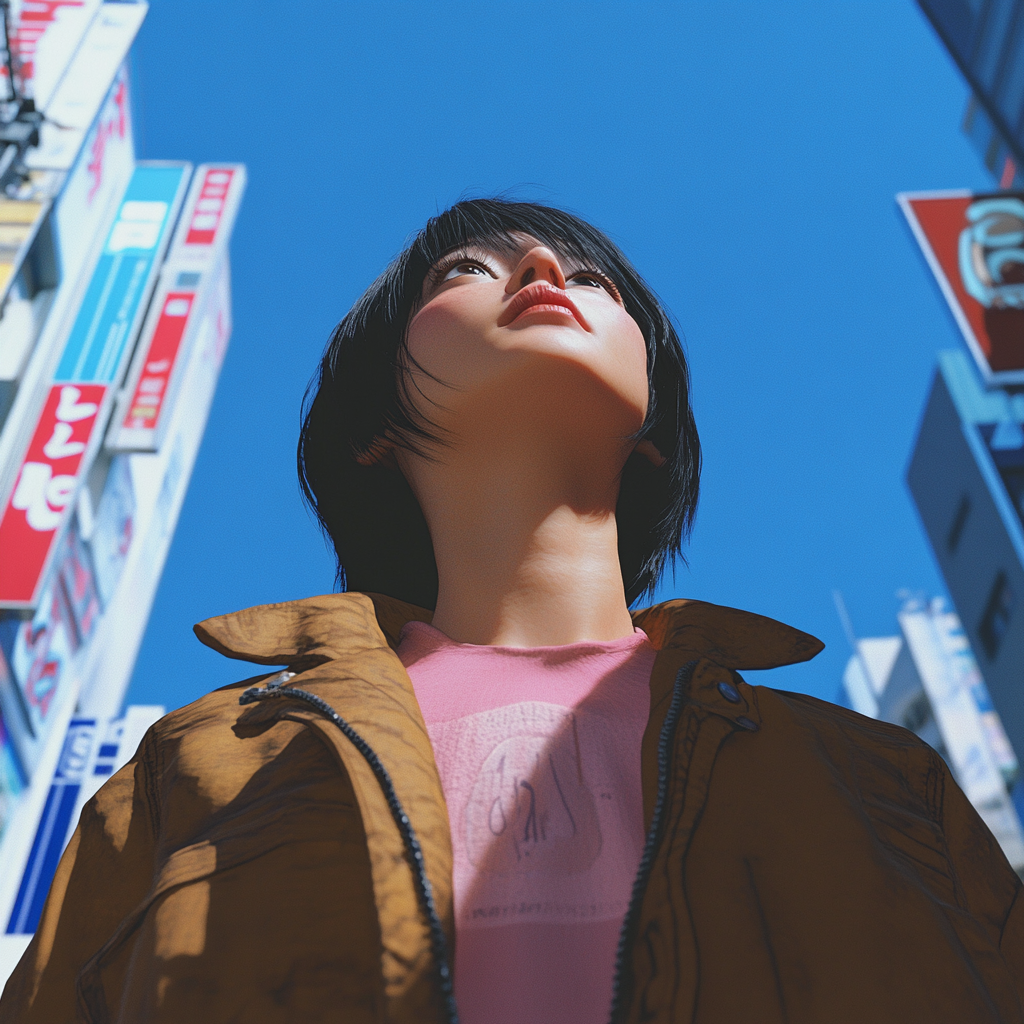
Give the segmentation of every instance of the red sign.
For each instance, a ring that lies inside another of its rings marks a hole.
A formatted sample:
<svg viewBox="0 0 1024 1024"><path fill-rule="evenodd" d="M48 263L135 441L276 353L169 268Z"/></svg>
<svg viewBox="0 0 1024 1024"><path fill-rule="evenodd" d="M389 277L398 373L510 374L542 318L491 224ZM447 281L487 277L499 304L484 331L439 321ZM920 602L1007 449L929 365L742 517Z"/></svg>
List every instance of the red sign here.
<svg viewBox="0 0 1024 1024"><path fill-rule="evenodd" d="M28 3L23 3L18 19L11 32L11 44L18 61L18 74L24 83L33 79L35 70L35 58L39 42L51 25L59 19L63 8L80 8L84 6L84 0L32 0ZM5 65L0 77L7 77Z"/></svg>
<svg viewBox="0 0 1024 1024"><path fill-rule="evenodd" d="M123 427L131 429L139 428L153 429L158 422L164 399L195 297L195 292L176 291L167 294L158 320L153 332L142 373L135 388L132 400L123 421Z"/></svg>
<svg viewBox="0 0 1024 1024"><path fill-rule="evenodd" d="M192 211L185 243L189 245L212 245L223 215L229 188L235 172L232 168L214 168L206 170L201 191Z"/></svg>
<svg viewBox="0 0 1024 1024"><path fill-rule="evenodd" d="M89 384L75 385L57 384L52 386L0 524L0 604L30 606L35 596L34 591L48 560L64 518L65 512L76 491L79 473L107 390L105 385Z"/></svg>
<svg viewBox="0 0 1024 1024"><path fill-rule="evenodd" d="M964 193L904 194L898 198L903 209L985 379L993 383L1024 383L1024 194L1007 192L980 194Z"/></svg>

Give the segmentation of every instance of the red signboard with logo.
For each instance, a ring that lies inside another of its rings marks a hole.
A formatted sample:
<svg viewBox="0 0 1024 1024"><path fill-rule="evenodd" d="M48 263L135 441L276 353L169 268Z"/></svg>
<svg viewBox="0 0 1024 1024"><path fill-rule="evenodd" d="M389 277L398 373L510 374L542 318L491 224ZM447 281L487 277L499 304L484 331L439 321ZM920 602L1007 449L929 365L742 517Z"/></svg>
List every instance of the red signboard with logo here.
<svg viewBox="0 0 1024 1024"><path fill-rule="evenodd" d="M1006 192L979 194L967 192L903 193L897 198L938 282L986 382L994 384L1024 384L1024 194Z"/></svg>
<svg viewBox="0 0 1024 1024"><path fill-rule="evenodd" d="M152 428L156 426L168 388L170 377L175 364L195 298L195 292L168 292L164 298L152 336L141 376L136 385L122 425L127 429Z"/></svg>
<svg viewBox="0 0 1024 1024"><path fill-rule="evenodd" d="M0 550L18 552L21 557L5 562L0 579L0 600L9 605L31 605L39 579L39 566L45 564L64 517L65 508L74 496L80 465L90 444L107 388L98 384L57 384L52 386L22 465L18 479L0 524Z"/></svg>

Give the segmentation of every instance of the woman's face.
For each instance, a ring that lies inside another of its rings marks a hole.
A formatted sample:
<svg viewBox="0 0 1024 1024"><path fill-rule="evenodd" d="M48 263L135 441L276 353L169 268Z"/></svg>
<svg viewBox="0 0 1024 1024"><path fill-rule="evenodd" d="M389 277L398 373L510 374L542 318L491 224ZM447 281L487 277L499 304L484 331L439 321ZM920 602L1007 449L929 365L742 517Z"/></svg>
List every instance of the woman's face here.
<svg viewBox="0 0 1024 1024"><path fill-rule="evenodd" d="M546 429L577 434L582 424L606 436L625 438L637 431L645 419L648 400L647 357L643 334L624 306L615 285L599 272L568 267L553 251L524 235L515 254L504 254L471 245L437 262L423 285L422 303L408 325L408 351L425 373L411 369L414 385L410 390L418 409L434 424L457 434L480 427L477 418L505 417L510 430L515 420L545 423Z"/></svg>

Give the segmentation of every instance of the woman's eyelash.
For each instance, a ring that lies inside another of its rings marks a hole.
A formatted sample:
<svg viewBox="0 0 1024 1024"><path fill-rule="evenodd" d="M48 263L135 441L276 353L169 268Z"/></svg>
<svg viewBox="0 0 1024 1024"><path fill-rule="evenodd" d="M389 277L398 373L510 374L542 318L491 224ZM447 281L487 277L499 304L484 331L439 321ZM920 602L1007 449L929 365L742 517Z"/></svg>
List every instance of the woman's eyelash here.
<svg viewBox="0 0 1024 1024"><path fill-rule="evenodd" d="M453 253L443 259L440 263L436 265L431 274L432 283L436 284L443 280L444 276L453 268L466 263L476 265L489 272L493 272L486 262L479 257L464 251Z"/></svg>
<svg viewBox="0 0 1024 1024"><path fill-rule="evenodd" d="M616 298L620 298L620 293L614 282L605 274L599 270L589 269L583 271L579 271L571 275L568 280L579 278L590 278L597 281Z"/></svg>

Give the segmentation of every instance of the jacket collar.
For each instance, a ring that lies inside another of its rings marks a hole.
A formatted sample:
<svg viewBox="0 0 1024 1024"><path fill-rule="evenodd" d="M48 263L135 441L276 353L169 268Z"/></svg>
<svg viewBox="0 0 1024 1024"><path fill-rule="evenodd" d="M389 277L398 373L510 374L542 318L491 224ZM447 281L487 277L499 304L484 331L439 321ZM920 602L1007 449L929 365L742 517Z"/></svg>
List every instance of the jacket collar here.
<svg viewBox="0 0 1024 1024"><path fill-rule="evenodd" d="M412 620L430 622L431 612L382 594L340 593L257 607L204 620L193 628L199 640L228 657L264 665L286 665L296 670L386 644L395 649L402 626ZM769 618L752 613L700 601L674 600L632 613L635 624L644 630L657 650L673 649L688 657L707 658L726 669L745 670L767 669L809 660L822 650L823 643L810 635Z"/></svg>

